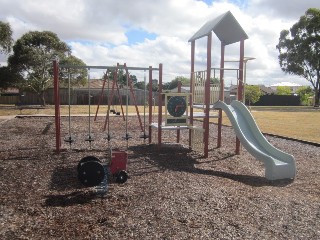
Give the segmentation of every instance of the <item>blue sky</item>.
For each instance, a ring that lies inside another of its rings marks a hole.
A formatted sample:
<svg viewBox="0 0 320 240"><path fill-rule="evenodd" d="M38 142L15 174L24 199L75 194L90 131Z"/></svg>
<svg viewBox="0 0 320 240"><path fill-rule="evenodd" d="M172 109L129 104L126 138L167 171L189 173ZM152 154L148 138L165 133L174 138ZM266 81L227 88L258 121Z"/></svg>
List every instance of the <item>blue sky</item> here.
<svg viewBox="0 0 320 240"><path fill-rule="evenodd" d="M128 39L128 45L131 45L144 42L146 40L144 39L155 40L157 36L155 33L149 33L141 29L133 29L131 30L130 30L125 33Z"/></svg>

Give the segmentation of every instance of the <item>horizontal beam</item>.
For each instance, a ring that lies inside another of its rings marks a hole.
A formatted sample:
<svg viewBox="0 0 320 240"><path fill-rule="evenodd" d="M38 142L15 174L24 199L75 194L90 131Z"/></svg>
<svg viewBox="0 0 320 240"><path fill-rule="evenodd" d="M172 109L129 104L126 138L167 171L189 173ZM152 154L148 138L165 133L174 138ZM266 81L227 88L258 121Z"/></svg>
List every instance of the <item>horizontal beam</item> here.
<svg viewBox="0 0 320 240"><path fill-rule="evenodd" d="M92 66L82 65L84 66L76 65L59 65L60 68L65 68L82 69L104 69L113 70L120 69L137 70L149 70L149 67L145 68L146 67L126 67L122 65L116 66ZM159 68L151 68L151 70L159 70Z"/></svg>
<svg viewBox="0 0 320 240"><path fill-rule="evenodd" d="M235 70L239 71L241 69L235 68L211 68L211 70Z"/></svg>

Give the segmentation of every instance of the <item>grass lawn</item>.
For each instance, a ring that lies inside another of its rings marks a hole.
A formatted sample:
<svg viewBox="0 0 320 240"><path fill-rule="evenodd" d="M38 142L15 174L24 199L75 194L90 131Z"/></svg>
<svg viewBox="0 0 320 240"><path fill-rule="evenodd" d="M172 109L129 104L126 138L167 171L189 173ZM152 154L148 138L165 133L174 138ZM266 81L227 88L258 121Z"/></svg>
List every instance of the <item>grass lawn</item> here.
<svg viewBox="0 0 320 240"><path fill-rule="evenodd" d="M252 113L261 131L268 133L295 138L308 141L320 143L320 130L319 126L320 114L320 109L314 109L310 107L252 107ZM25 109L21 110L12 105L0 105L0 116L13 115L21 115L41 114L54 115L54 106L48 106L43 109ZM71 106L71 114L88 114L88 106L76 105L78 106ZM68 106L61 106L61 115L67 115L69 111ZM107 106L100 106L99 114L106 114L107 110ZM128 106L128 112L132 113L136 112L134 106ZM223 124L230 125L228 119L224 113ZM97 106L91 106L91 114L94 115L96 111ZM139 105L139 111L142 116L144 114L144 107ZM119 106L114 107L117 111L121 111L121 107ZM152 107L157 113L157 107ZM145 110L148 114L148 106ZM126 111L126 107L124 105L124 111Z"/></svg>
<svg viewBox="0 0 320 240"><path fill-rule="evenodd" d="M258 126L262 132L274 134L289 137L313 142L320 143L320 128L316 126L319 124L320 116L320 110L308 111L258 111L252 110L252 114ZM231 126L230 122L227 117L223 112L223 124Z"/></svg>

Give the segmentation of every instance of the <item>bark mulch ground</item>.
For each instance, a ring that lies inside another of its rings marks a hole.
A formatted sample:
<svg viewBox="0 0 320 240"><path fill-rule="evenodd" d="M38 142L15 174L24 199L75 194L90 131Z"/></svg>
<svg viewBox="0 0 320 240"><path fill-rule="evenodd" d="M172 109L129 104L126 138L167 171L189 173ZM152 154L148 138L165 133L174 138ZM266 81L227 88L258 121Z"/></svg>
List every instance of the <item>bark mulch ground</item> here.
<svg viewBox="0 0 320 240"><path fill-rule="evenodd" d="M267 136L268 141L278 148L295 156L297 164L297 175L295 180L268 181L264 177L264 165L242 149L241 155L235 155L235 137L232 127L223 127L222 148L216 149L216 125L210 125L210 150L208 158L203 158L201 154L188 149L188 132L181 131L181 144L175 144L176 133L172 132L164 132L162 147L146 144L140 137L141 131L135 116L128 119L128 133L133 137L127 141L123 139L126 133L125 124L119 116L110 119L111 146L128 152L128 181L124 184L108 183L108 193L103 197L96 194L95 188L85 188L78 182L76 169L79 160L88 155L93 155L104 161L108 146L107 133L102 131L104 121L102 117L92 124L91 130L95 140L90 150L88 142L84 141L88 133L88 117L72 117L71 133L75 140L70 149L67 143L63 143L61 155L55 154L55 130L53 117L23 117L0 122L0 239L320 239L320 151L319 147L274 137ZM63 137L68 135L68 118L61 118Z"/></svg>

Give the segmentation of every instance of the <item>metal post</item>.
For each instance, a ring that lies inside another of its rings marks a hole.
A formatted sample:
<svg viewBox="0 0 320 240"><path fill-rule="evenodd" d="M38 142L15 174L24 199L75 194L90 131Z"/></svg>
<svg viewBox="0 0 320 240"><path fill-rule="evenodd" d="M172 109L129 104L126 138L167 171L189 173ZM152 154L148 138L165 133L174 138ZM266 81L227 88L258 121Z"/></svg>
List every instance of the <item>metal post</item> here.
<svg viewBox="0 0 320 240"><path fill-rule="evenodd" d="M56 153L60 154L61 140L60 121L60 105L59 86L59 72L58 61L56 60L53 61L54 79L54 94L55 112L55 121L56 139Z"/></svg>
<svg viewBox="0 0 320 240"><path fill-rule="evenodd" d="M152 104L153 106L152 97L152 66L149 66L149 95L148 99L149 111L149 144L151 144L152 138L152 126L151 128L152 120Z"/></svg>

